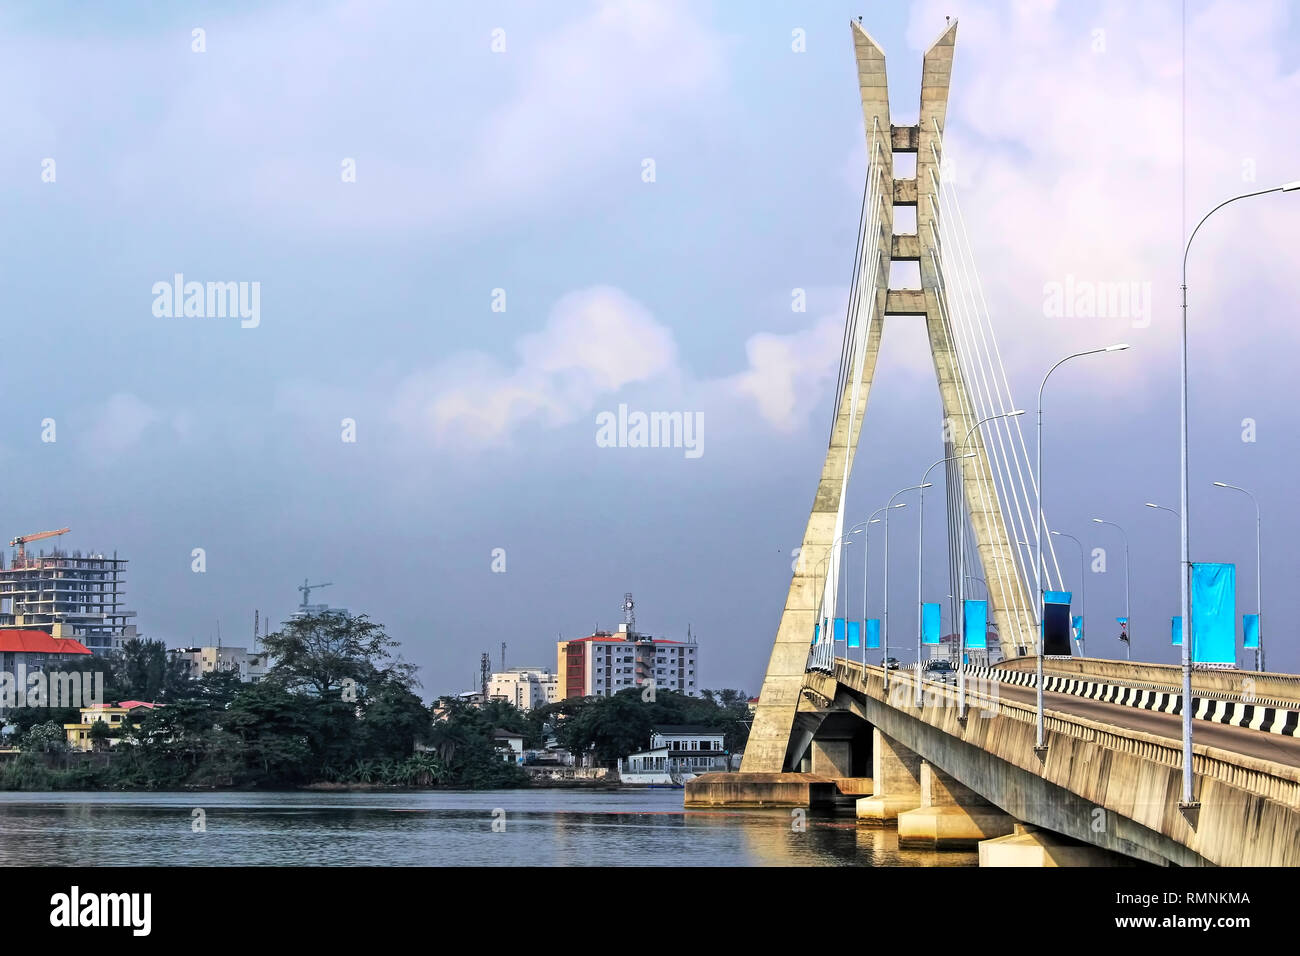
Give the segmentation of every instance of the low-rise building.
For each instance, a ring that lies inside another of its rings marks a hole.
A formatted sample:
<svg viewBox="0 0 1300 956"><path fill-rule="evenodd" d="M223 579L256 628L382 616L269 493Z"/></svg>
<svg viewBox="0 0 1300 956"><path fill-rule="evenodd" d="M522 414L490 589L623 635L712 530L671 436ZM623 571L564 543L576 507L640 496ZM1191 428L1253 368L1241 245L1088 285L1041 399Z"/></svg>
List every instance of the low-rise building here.
<svg viewBox="0 0 1300 956"><path fill-rule="evenodd" d="M679 784L699 774L730 770L730 760L724 744L724 732L715 728L697 725L667 725L652 729L649 749L632 754L620 761L620 773L623 780L629 783L662 784Z"/></svg>
<svg viewBox="0 0 1300 956"><path fill-rule="evenodd" d="M499 729L493 732L493 742L496 747L501 750L503 761L522 766L524 761L523 735L516 732Z"/></svg>
<svg viewBox="0 0 1300 956"><path fill-rule="evenodd" d="M519 667L492 674L489 684L489 699L507 700L520 710L526 711L552 703L558 699L559 683L555 674L540 668Z"/></svg>
<svg viewBox="0 0 1300 956"><path fill-rule="evenodd" d="M269 656L265 651L249 653L245 647L215 645L211 646L176 648L169 650L174 658L184 661L188 666L188 676L192 679L197 679L207 673L218 671L227 671L237 674L240 681L246 683L259 683L270 670Z"/></svg>
<svg viewBox="0 0 1300 956"><path fill-rule="evenodd" d="M68 745L71 749L89 751L93 749L94 743L91 732L95 723L103 722L109 731L119 731L129 717L139 720L143 714L157 706L153 703L134 700L127 700L115 705L79 708L80 718L78 722L63 725ZM108 746L115 746L121 741L116 736L108 739Z"/></svg>

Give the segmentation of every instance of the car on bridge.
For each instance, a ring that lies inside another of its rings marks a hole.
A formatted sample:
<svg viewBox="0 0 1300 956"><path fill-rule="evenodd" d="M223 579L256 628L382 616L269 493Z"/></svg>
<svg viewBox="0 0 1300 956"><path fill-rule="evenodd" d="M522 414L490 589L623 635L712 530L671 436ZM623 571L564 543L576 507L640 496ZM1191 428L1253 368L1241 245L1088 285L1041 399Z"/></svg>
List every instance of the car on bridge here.
<svg viewBox="0 0 1300 956"><path fill-rule="evenodd" d="M940 681L946 683L955 683L957 672L951 662L941 659L928 661L925 667L925 679Z"/></svg>
<svg viewBox="0 0 1300 956"><path fill-rule="evenodd" d="M898 659L894 657L887 657L884 661L884 665L887 670L892 670L899 669L900 663Z"/></svg>

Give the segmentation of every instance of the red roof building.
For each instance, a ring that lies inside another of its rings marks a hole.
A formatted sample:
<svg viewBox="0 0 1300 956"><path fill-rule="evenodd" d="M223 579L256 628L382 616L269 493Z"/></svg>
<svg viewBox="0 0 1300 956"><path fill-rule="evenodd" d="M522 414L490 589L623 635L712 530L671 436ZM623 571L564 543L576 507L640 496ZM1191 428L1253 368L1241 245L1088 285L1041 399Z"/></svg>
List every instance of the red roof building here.
<svg viewBox="0 0 1300 956"><path fill-rule="evenodd" d="M36 630L0 629L0 653L16 653L65 656L70 655L88 655L93 653L77 640L70 638L56 638L45 632Z"/></svg>

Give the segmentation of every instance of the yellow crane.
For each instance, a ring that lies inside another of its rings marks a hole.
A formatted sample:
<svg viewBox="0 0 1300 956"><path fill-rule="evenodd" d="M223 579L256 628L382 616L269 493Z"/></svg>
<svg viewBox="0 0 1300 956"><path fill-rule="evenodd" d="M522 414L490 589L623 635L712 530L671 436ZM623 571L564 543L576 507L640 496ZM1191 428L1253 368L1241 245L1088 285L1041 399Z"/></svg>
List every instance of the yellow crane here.
<svg viewBox="0 0 1300 956"><path fill-rule="evenodd" d="M24 560L26 556L25 549L25 543L51 537L58 536L69 532L71 528L65 527L64 528L25 535L16 536L9 542L11 547L17 547L17 551L16 560Z"/></svg>

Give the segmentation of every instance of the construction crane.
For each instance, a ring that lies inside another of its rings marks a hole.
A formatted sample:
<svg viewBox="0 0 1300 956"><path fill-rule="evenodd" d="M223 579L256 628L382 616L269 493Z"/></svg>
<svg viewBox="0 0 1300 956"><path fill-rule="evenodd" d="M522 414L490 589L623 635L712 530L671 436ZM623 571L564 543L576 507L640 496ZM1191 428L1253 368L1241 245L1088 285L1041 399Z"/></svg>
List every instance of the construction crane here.
<svg viewBox="0 0 1300 956"><path fill-rule="evenodd" d="M305 577L304 584L296 588L303 593L302 608L306 608L309 604L310 592L315 589L331 586L332 582L326 582L312 585Z"/></svg>
<svg viewBox="0 0 1300 956"><path fill-rule="evenodd" d="M42 539L61 535L70 532L70 528L64 528L25 535L16 536L9 542L11 547L17 547L16 560L21 561L26 558L25 543Z"/></svg>

